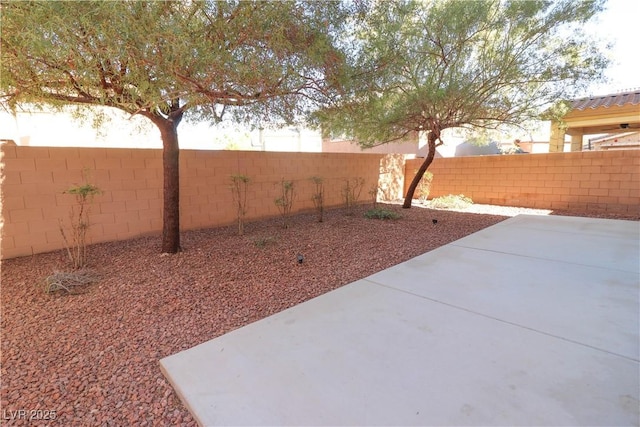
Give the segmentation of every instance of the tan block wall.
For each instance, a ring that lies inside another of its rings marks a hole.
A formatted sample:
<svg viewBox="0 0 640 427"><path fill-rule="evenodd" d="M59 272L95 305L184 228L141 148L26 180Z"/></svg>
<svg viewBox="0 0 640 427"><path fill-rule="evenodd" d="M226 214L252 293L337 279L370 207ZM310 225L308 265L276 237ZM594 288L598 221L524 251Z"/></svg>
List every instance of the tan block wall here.
<svg viewBox="0 0 640 427"><path fill-rule="evenodd" d="M2 259L61 249L63 244L59 228L60 220L69 225L69 212L75 201L74 196L62 193L72 186L83 182L83 170L88 171L91 182L103 190L102 194L95 197L90 214L91 227L89 235L90 243L125 239L146 234L160 233L162 226L162 150L132 149L29 147L2 145ZM368 189L377 184L382 155L364 154L283 153L182 150L180 163L181 171L180 200L182 229L195 229L226 225L235 222L235 210L230 189L230 175L240 173L250 177L247 220L278 215L274 201L279 195L278 190L282 179L295 181L296 198L293 208L295 212L313 208L311 176L322 176L325 182L325 205L329 207L342 204L341 190L345 179L360 177L366 179L361 199L366 201Z"/></svg>
<svg viewBox="0 0 640 427"><path fill-rule="evenodd" d="M549 209L630 213L638 213L640 209L640 150L602 151L516 155L485 156L435 159L429 169L434 176L430 194L430 198L451 194L464 194L477 203ZM424 159L411 159L405 165L405 194L414 172Z"/></svg>

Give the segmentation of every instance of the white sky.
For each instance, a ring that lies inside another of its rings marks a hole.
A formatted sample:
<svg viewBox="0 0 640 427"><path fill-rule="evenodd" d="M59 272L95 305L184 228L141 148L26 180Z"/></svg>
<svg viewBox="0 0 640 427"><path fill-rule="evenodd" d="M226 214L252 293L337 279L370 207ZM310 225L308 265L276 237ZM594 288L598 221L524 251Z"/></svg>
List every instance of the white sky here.
<svg viewBox="0 0 640 427"><path fill-rule="evenodd" d="M594 85L591 89L591 93L586 95L604 95L629 89L640 88L640 0L609 0L604 11L586 27L588 31L607 41L613 43L613 47L609 52L612 62L604 75L609 79L609 83Z"/></svg>

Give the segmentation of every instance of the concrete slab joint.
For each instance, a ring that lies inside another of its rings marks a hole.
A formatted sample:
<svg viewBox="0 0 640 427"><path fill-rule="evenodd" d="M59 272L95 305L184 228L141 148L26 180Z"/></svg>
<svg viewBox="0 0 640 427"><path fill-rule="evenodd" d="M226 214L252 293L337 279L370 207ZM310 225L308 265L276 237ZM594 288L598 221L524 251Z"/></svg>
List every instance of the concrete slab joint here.
<svg viewBox="0 0 640 427"><path fill-rule="evenodd" d="M637 222L552 216L518 216L247 326L161 360L160 367L200 425L549 425L638 425L640 380L639 331L640 230Z"/></svg>

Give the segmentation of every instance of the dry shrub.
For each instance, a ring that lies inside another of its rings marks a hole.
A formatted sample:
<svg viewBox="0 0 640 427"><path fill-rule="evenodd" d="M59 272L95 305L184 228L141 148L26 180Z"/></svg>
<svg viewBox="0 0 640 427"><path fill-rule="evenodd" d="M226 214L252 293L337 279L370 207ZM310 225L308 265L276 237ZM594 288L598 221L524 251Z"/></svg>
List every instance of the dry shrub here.
<svg viewBox="0 0 640 427"><path fill-rule="evenodd" d="M56 271L45 279L44 284L44 289L46 293L54 293L60 291L72 294L79 293L87 286L97 282L100 280L100 276L96 271L89 269L81 269L70 272Z"/></svg>

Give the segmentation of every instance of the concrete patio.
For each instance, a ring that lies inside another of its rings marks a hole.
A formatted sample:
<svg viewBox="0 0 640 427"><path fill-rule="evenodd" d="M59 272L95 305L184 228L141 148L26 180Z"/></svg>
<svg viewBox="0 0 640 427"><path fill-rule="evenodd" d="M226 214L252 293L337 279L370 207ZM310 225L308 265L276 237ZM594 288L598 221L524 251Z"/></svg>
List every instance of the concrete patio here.
<svg viewBox="0 0 640 427"><path fill-rule="evenodd" d="M640 222L556 216L531 216L521 215L220 337L161 360L161 369L200 425L422 425L426 426L499 425L576 426L580 425L639 426L640 360Z"/></svg>

